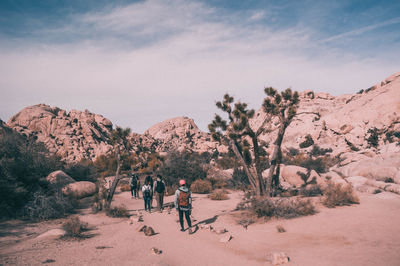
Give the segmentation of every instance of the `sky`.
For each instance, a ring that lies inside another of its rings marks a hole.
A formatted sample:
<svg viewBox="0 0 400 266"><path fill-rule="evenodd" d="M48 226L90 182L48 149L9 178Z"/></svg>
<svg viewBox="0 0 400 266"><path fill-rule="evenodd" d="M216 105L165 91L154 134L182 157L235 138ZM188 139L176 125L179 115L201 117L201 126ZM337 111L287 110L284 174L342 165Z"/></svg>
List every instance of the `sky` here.
<svg viewBox="0 0 400 266"><path fill-rule="evenodd" d="M305 0L245 0L241 1L227 0L152 0L140 1L118 0L114 1L100 0L0 0L0 119L6 121L25 107L42 103L68 110L88 110L110 119L114 125L131 128L133 132L142 133L156 123L175 117L182 116L192 117L200 129L206 131L217 110L215 103L226 93L258 110L265 95L262 88L269 86L282 90L288 88L299 91L327 92L333 95L351 94L374 85L392 74L400 71L400 0L348 0L329 1Z"/></svg>

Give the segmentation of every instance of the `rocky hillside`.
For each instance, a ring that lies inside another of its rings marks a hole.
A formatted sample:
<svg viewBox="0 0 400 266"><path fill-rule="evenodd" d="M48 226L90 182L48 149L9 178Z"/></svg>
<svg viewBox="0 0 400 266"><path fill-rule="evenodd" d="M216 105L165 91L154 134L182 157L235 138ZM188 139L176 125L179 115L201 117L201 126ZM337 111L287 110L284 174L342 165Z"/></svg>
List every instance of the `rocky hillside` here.
<svg viewBox="0 0 400 266"><path fill-rule="evenodd" d="M94 114L86 110L85 112L73 110L68 113L64 110L43 104L39 104L25 108L9 120L8 126L23 134L36 137L38 141L43 142L50 151L56 153L65 160L70 161L78 161L84 158L93 159L100 155L108 152L111 147L107 142L109 138L112 127L112 123L107 119L100 115Z"/></svg>
<svg viewBox="0 0 400 266"><path fill-rule="evenodd" d="M400 73L397 73L378 84L366 90L353 95L344 95L336 97L330 95L326 93L314 93L310 91L300 93L300 104L298 110L298 114L286 132L283 146L287 148L295 148L299 149L299 144L305 141L308 134L312 138L312 142L324 148L331 148L335 155L350 151L357 151L371 148L371 144L368 140L373 133L377 136L377 147L394 142L398 142L399 138L396 132L400 132ZM265 116L263 111L259 109L253 122L254 127L258 127ZM275 137L275 133L263 135L262 138L267 142L271 142Z"/></svg>
<svg viewBox="0 0 400 266"><path fill-rule="evenodd" d="M299 144L307 139L323 148L332 148L332 155L338 155L350 152L362 152L366 150L375 154L397 149L396 143L400 141L400 72L370 88L353 95L332 96L326 93L315 93L311 91L300 92L300 104L297 116L287 130L283 145L284 149L294 148L299 149ZM102 116L85 111L77 111L73 110L68 113L56 107L41 104L25 108L9 120L8 126L23 134L36 136L38 140L44 142L49 149L68 161L75 161L85 158L94 159L98 156L109 152L111 148L108 141L112 127L112 122ZM200 130L191 118L184 117L177 117L156 124L148 129L143 135L132 133L132 140L135 147L143 147L160 152L188 149L199 152L227 151L226 147L222 147L212 141L209 134ZM251 125L256 128L263 120L265 113L259 109ZM270 134L263 134L262 139L268 143L272 143L275 135L273 130ZM373 133L376 138L376 147L371 146L370 138Z"/></svg>

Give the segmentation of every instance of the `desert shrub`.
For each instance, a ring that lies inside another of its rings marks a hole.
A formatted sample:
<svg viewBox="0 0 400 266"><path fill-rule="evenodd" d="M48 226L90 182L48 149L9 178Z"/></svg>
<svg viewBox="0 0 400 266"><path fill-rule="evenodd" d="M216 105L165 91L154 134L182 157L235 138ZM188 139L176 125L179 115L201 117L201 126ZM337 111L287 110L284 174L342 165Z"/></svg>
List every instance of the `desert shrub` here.
<svg viewBox="0 0 400 266"><path fill-rule="evenodd" d="M46 193L42 190L39 190L34 193L33 198L25 206L23 210L23 216L29 219L34 221L47 220L56 218L60 218L72 213L77 204L77 202L72 198L64 195L59 191L54 193L50 192Z"/></svg>
<svg viewBox="0 0 400 266"><path fill-rule="evenodd" d="M79 162L76 162L68 164L64 167L64 172L73 178L74 180L79 181L89 181L94 182L96 179L97 170L92 161L87 159L84 159Z"/></svg>
<svg viewBox="0 0 400 266"><path fill-rule="evenodd" d="M318 156L325 155L327 153L331 153L332 151L332 149L330 148L326 148L328 149L321 148L317 145L313 145L313 147L310 153L311 156Z"/></svg>
<svg viewBox="0 0 400 266"><path fill-rule="evenodd" d="M393 178L387 177L384 179L385 184L386 183L394 183L394 182Z"/></svg>
<svg viewBox="0 0 400 266"><path fill-rule="evenodd" d="M345 206L353 204L359 204L359 200L357 196L355 194L351 186L350 185L344 186L341 185L343 184L336 184L330 181L329 180L327 188L323 191L324 197L322 203L326 206L330 208L332 208L338 206Z"/></svg>
<svg viewBox="0 0 400 266"><path fill-rule="evenodd" d="M221 189L216 189L218 190L214 190L209 196L211 200L225 200L229 199L228 194L229 193L225 190Z"/></svg>
<svg viewBox="0 0 400 266"><path fill-rule="evenodd" d="M175 193L178 188L178 186L174 184L175 185L167 186L166 189L166 196L170 196L175 194Z"/></svg>
<svg viewBox="0 0 400 266"><path fill-rule="evenodd" d="M63 224L63 228L65 231L66 232L65 237L81 238L83 237L82 233L87 230L88 226L88 224L83 222L77 217L73 217L69 219Z"/></svg>
<svg viewBox="0 0 400 266"><path fill-rule="evenodd" d="M312 203L308 198L307 200L296 198L271 198L252 198L250 208L258 217L273 218L271 217L279 218L283 218L288 219L297 217L302 216L312 215L316 213L316 209Z"/></svg>
<svg viewBox="0 0 400 266"><path fill-rule="evenodd" d="M198 153L180 152L172 152L165 158L164 162L157 173L162 175L167 186L170 186L174 184L178 184L180 179L185 179L188 185L189 185L194 181L198 179L205 179L207 174L205 166L207 166L211 158Z"/></svg>
<svg viewBox="0 0 400 266"><path fill-rule="evenodd" d="M0 135L0 217L15 217L23 212L23 208L26 203L32 199L35 192L41 190L48 191L48 184L45 178L51 172L62 168L62 163L59 158L49 153L43 143L34 141L35 139L23 136L13 131L8 132Z"/></svg>
<svg viewBox="0 0 400 266"><path fill-rule="evenodd" d="M379 143L379 130L375 127L368 129L367 133L368 135L368 137L366 139L370 147L378 147Z"/></svg>
<svg viewBox="0 0 400 266"><path fill-rule="evenodd" d="M210 193L212 189L212 187L211 182L207 180L203 180L199 179L199 180L194 181L190 187L190 190L195 193L206 194Z"/></svg>
<svg viewBox="0 0 400 266"><path fill-rule="evenodd" d="M129 215L128 211L124 205L119 206L113 207L107 210L106 211L106 215L112 217L116 218L117 217L129 217Z"/></svg>
<svg viewBox="0 0 400 266"><path fill-rule="evenodd" d="M300 188L300 195L307 197L312 197L319 196L323 194L323 192L320 186L318 185L310 185L312 186L308 186Z"/></svg>
<svg viewBox="0 0 400 266"><path fill-rule="evenodd" d="M293 157L299 154L299 150L295 148L291 147L287 150L288 157L289 156Z"/></svg>
<svg viewBox="0 0 400 266"><path fill-rule="evenodd" d="M224 169L231 169L237 167L238 165L236 158L232 156L225 155L217 159L216 162L219 168Z"/></svg>
<svg viewBox="0 0 400 266"><path fill-rule="evenodd" d="M305 140L299 144L300 149L301 148L305 148L309 147L314 144L314 142L311 135L309 134L308 133L305 137Z"/></svg>
<svg viewBox="0 0 400 266"><path fill-rule="evenodd" d="M228 187L235 189L245 189L250 185L246 174L245 171L237 168L235 168L233 172L232 178L227 181L227 182Z"/></svg>
<svg viewBox="0 0 400 266"><path fill-rule="evenodd" d="M327 155L325 155L321 157L314 158L305 154L298 154L297 156L291 157L286 156L284 157L282 162L287 165L295 165L303 167L309 170L314 170L319 173L324 173L328 171L330 167L334 166L335 165L340 161L338 157L334 157Z"/></svg>

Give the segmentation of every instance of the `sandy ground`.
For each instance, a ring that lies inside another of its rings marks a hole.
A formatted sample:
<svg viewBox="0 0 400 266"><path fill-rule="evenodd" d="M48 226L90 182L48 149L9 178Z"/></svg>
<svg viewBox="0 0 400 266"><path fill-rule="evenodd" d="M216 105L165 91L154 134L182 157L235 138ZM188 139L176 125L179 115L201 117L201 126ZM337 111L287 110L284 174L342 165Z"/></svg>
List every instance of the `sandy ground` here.
<svg viewBox="0 0 400 266"><path fill-rule="evenodd" d="M200 229L193 234L179 231L176 211L159 213L143 213L144 222L129 225L129 219L111 218L101 214L91 214L88 209L82 209L78 217L95 229L88 232L92 237L80 240L67 239L36 239L39 234L55 228L61 228L63 219L43 223L29 224L19 221L8 221L0 224L0 265L41 265L45 264L60 265L269 265L266 259L269 252L282 251L288 254L290 258L289 265L400 265L400 197L390 193L382 193L374 195L360 195L361 204L352 206L329 209L318 204L318 211L316 215L288 220L277 220L249 225L247 230L242 226L237 224L231 213L241 198L241 193L234 192L229 195L231 199L224 201L212 201L204 195L194 194L193 224L209 224L215 228L226 228L233 237L230 242L222 244L219 240L225 235L219 235L209 231ZM124 204L133 214L138 210L143 211L143 201L132 199L127 191L116 195L114 205ZM139 224L152 226L157 234L149 237L136 230ZM282 225L287 232L277 233L276 225ZM162 250L162 254L156 255L150 251L154 247ZM171 202L173 197L166 197L165 203Z"/></svg>

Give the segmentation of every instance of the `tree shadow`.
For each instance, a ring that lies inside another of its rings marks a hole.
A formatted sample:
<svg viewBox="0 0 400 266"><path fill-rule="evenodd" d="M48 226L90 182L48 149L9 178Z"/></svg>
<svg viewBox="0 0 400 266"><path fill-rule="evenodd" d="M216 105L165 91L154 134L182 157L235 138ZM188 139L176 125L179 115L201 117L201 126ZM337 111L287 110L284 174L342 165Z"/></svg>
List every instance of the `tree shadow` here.
<svg viewBox="0 0 400 266"><path fill-rule="evenodd" d="M200 224L210 224L215 222L219 216L218 215L214 215L216 216L200 221L195 224L195 226L196 226Z"/></svg>

